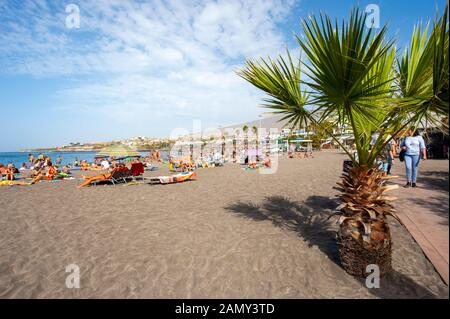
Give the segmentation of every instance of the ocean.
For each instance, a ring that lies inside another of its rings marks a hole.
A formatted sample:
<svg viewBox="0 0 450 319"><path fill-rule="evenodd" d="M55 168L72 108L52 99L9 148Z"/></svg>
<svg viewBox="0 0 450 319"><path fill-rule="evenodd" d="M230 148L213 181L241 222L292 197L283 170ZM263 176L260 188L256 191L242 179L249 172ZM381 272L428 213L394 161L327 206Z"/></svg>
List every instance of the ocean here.
<svg viewBox="0 0 450 319"><path fill-rule="evenodd" d="M96 155L96 152L46 152L42 153L51 157L54 162L58 156L62 157L62 165L70 164L74 162L77 157L79 161L80 160L87 160L91 163ZM12 163L18 168L22 166L22 163L29 165L28 156L29 152L0 152L0 163L6 166L7 164ZM35 159L41 152L31 152L35 157Z"/></svg>
<svg viewBox="0 0 450 319"><path fill-rule="evenodd" d="M89 162L93 162L95 155L96 157L97 152L44 152L41 154L47 155L51 157L54 162L58 156L62 156L62 164L65 165L74 163L75 159L82 160L86 160ZM15 167L20 168L22 165L22 163L26 163L27 167L29 165L28 156L29 152L0 152L0 163L6 166L7 164L11 163L15 165ZM168 159L168 153L165 151L161 151L161 157L164 161ZM38 152L31 152L36 157L42 153ZM141 152L141 155L148 156L150 152Z"/></svg>

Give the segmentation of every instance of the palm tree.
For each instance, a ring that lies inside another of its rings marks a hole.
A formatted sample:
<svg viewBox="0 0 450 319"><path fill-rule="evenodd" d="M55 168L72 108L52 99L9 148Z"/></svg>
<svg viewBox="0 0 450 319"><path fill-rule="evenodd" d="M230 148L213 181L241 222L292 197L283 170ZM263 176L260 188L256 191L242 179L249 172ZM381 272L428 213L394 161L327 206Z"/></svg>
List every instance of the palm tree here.
<svg viewBox="0 0 450 319"><path fill-rule="evenodd" d="M245 156L249 155L248 154L248 133L249 127L246 125L245 124L242 128L242 129L244 133L244 144Z"/></svg>
<svg viewBox="0 0 450 319"><path fill-rule="evenodd" d="M207 144L207 140L202 137L200 139L200 157L203 157L204 148Z"/></svg>
<svg viewBox="0 0 450 319"><path fill-rule="evenodd" d="M233 140L233 160L237 159L236 158L237 150L237 142L239 139L240 131L241 130L237 129L236 128L235 133Z"/></svg>
<svg viewBox="0 0 450 319"><path fill-rule="evenodd" d="M194 143L193 145L194 141L192 136L190 139L189 149L190 151L189 150L190 154L190 158L193 159L194 149Z"/></svg>
<svg viewBox="0 0 450 319"><path fill-rule="evenodd" d="M259 153L259 141L258 130L257 126L252 126L252 132L255 136L256 140L256 152L257 160L259 160L258 151Z"/></svg>
<svg viewBox="0 0 450 319"><path fill-rule="evenodd" d="M225 155L226 139L228 135L229 134L225 131L224 133L222 130L221 138L222 142L221 147L221 153L223 157Z"/></svg>
<svg viewBox="0 0 450 319"><path fill-rule="evenodd" d="M374 163L386 144L400 131L425 118L433 122L438 115L448 114L448 57L434 57L434 62L425 66L418 62L421 68L428 68L421 81L437 78L444 83L440 89L443 97L427 94L426 102L418 103L419 99L406 99L406 93L399 99L394 83L395 75L395 50L392 41L385 41L386 25L377 31L365 27L366 15L356 8L351 13L349 21L334 22L325 14L318 19L314 16L302 21L304 38L297 37L297 41L310 63L304 63L310 80L306 84L311 90L311 100L305 101L306 91L301 89L301 58L295 65L288 51L287 59L280 57L275 61L271 60L258 62L247 61L245 68L237 73L243 78L270 95L263 106L273 109L277 113L282 113L293 123L305 123L309 120L337 142L352 160L353 166L338 183L341 203L337 209L340 215L338 236L339 252L342 265L348 273L365 277L367 264L377 264L382 275L391 270L391 238L387 217L392 214L393 207L389 202L395 198L383 194L397 185L385 186L386 178ZM350 126L353 131L357 152L356 156L346 149L325 122L330 120L334 126ZM437 23L433 34L445 35L434 41L436 47L433 51L435 55L444 55L445 41L448 49L448 27L446 16ZM371 138L374 132L380 133L375 145L371 146ZM400 72L405 78L412 74ZM442 71L445 64L447 71Z"/></svg>

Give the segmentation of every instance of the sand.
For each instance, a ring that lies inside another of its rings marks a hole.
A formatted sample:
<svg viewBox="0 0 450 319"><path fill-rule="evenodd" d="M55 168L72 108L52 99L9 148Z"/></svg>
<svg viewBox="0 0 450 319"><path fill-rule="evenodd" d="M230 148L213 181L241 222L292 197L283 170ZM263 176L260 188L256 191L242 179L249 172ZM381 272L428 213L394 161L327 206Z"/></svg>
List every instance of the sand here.
<svg viewBox="0 0 450 319"><path fill-rule="evenodd" d="M320 152L312 159L281 159L277 174L263 175L255 171L242 171L239 165L231 164L224 167L199 170L195 181L169 185L100 186L82 189L75 188L80 181L43 182L32 186L4 187L0 189L0 298L448 298L448 289L406 229L395 221L391 220L393 240L393 272L381 280L381 288L367 289L363 281L347 274L339 265L335 238L336 220L325 220L336 204L334 185L340 174L344 155L339 152ZM80 267L80 288L66 288L66 267L71 263ZM145 173L149 176L169 173L165 165L159 172ZM430 160L423 167L434 164Z"/></svg>

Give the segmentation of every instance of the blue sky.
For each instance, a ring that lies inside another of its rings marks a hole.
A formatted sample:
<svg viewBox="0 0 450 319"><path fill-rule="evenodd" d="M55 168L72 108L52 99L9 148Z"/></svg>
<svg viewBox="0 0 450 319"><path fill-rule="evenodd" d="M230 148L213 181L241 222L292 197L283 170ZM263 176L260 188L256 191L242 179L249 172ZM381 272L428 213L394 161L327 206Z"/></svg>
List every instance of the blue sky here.
<svg viewBox="0 0 450 319"><path fill-rule="evenodd" d="M294 0L160 1L114 1L0 0L0 105L1 115L0 134L0 151L13 151L23 148L55 146L75 142L103 141L143 135L157 137L169 136L174 127L192 128L192 120L201 120L204 128L256 119L264 110L258 107L262 94L234 74L242 66L245 59L282 53L287 47L295 51L298 47L292 35L300 32L299 20L322 11L339 19L347 16L350 9L359 2L361 9L372 3L379 5L382 24L389 21L389 36L397 40L397 47L403 48L407 45L414 24L421 20L425 22L443 9L446 0L410 1ZM68 13L64 12L69 3L76 4L80 11L80 28L67 28L65 23Z"/></svg>

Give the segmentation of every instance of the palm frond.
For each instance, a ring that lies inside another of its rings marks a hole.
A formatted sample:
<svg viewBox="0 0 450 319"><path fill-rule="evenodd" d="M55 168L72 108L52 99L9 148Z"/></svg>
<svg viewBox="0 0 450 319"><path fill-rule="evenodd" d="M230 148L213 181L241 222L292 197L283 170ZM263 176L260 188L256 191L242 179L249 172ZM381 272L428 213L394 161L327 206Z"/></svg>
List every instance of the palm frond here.
<svg viewBox="0 0 450 319"><path fill-rule="evenodd" d="M307 92L301 89L301 64L300 60L295 64L288 50L287 52L287 60L280 55L277 60L267 59L261 59L260 62L246 61L245 69L239 70L237 74L258 88L266 92L272 98L264 99L263 106L272 109L274 114L283 114L290 125L305 127L309 124L310 112L305 107L308 101L309 95Z"/></svg>
<svg viewBox="0 0 450 319"><path fill-rule="evenodd" d="M394 79L392 69L395 53L392 41L384 41L387 27L383 26L378 33L366 28L365 23L367 16L357 9L353 9L348 22L340 25L326 15L321 14L319 20L314 16L302 21L302 25L305 35L304 40L297 36L297 40L310 62L306 67L311 81L309 85L313 91L312 100L319 105L319 108L323 115L321 119L325 120L330 116L335 116L345 123L350 123L353 131L360 164L366 164L369 158L370 142L370 137L373 131L377 129L389 112L387 106L387 99L392 93L392 83Z"/></svg>

